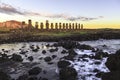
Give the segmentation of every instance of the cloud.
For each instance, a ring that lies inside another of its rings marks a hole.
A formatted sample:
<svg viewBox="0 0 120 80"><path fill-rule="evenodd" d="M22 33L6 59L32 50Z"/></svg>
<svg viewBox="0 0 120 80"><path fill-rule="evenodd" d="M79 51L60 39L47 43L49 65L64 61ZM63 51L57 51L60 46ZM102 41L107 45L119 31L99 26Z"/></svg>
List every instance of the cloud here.
<svg viewBox="0 0 120 80"><path fill-rule="evenodd" d="M74 21L78 20L83 21L87 21L96 20L102 18L103 18L103 16L95 17L97 18L89 17L85 17L80 16L76 17L71 17L67 18L67 20Z"/></svg>
<svg viewBox="0 0 120 80"><path fill-rule="evenodd" d="M101 18L105 18L103 16L95 17L97 18L90 17L76 16L72 16L64 13L60 14L53 14L49 13L45 14L46 13L41 13L33 12L25 10L21 10L18 8L16 8L8 4L2 3L0 5L0 12L3 13L10 15L15 15L16 14L26 16L39 16L51 18L58 18L56 19L60 18L58 19L63 19L71 21L79 21L77 20L83 21L87 21L96 20Z"/></svg>
<svg viewBox="0 0 120 80"><path fill-rule="evenodd" d="M17 9L10 5L3 3L1 3L0 6L0 12L2 13L11 14L9 15L14 14L18 14L22 15L23 13L17 10Z"/></svg>

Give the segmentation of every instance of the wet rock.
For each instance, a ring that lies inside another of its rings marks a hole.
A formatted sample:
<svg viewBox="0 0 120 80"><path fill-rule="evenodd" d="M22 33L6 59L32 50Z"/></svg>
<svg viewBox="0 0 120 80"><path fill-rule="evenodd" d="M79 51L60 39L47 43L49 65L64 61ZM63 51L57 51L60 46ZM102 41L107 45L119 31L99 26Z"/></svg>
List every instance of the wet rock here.
<svg viewBox="0 0 120 80"><path fill-rule="evenodd" d="M32 69L28 71L29 75L38 75L42 70L42 69L38 67L36 67L32 68Z"/></svg>
<svg viewBox="0 0 120 80"><path fill-rule="evenodd" d="M68 55L63 57L64 59L74 61L74 59L75 55Z"/></svg>
<svg viewBox="0 0 120 80"><path fill-rule="evenodd" d="M30 48L33 49L34 49L34 45L30 45Z"/></svg>
<svg viewBox="0 0 120 80"><path fill-rule="evenodd" d="M97 72L97 73L101 71L97 69L94 69L93 72Z"/></svg>
<svg viewBox="0 0 120 80"><path fill-rule="evenodd" d="M66 49L71 49L76 48L79 44L79 43L75 41L68 40L66 41L60 41L59 40L58 45L61 46Z"/></svg>
<svg viewBox="0 0 120 80"><path fill-rule="evenodd" d="M43 78L40 80L49 80L47 78Z"/></svg>
<svg viewBox="0 0 120 80"><path fill-rule="evenodd" d="M1 54L0 59L0 63L4 63L5 62L10 61L10 60L7 54L3 53L5 54Z"/></svg>
<svg viewBox="0 0 120 80"><path fill-rule="evenodd" d="M115 54L117 55L120 55L120 48L118 51L117 50Z"/></svg>
<svg viewBox="0 0 120 80"><path fill-rule="evenodd" d="M0 80L11 80L10 76L4 72L0 70Z"/></svg>
<svg viewBox="0 0 120 80"><path fill-rule="evenodd" d="M120 55L112 54L114 55L110 55L108 58L106 63L105 64L110 71L115 71L119 70L120 72Z"/></svg>
<svg viewBox="0 0 120 80"><path fill-rule="evenodd" d="M94 64L99 65L102 63L99 61L95 61Z"/></svg>
<svg viewBox="0 0 120 80"><path fill-rule="evenodd" d="M21 56L16 54L13 54L11 58L13 61L22 62L23 60Z"/></svg>
<svg viewBox="0 0 120 80"><path fill-rule="evenodd" d="M49 65L55 64L52 62L48 62Z"/></svg>
<svg viewBox="0 0 120 80"><path fill-rule="evenodd" d="M52 52L50 53L58 51L58 48L54 48L56 49L51 49L48 51Z"/></svg>
<svg viewBox="0 0 120 80"><path fill-rule="evenodd" d="M57 64L58 68L65 68L69 66L70 66L71 63L67 61L59 61Z"/></svg>
<svg viewBox="0 0 120 80"><path fill-rule="evenodd" d="M95 76L99 78L101 78L104 74L104 72L98 72Z"/></svg>
<svg viewBox="0 0 120 80"><path fill-rule="evenodd" d="M45 62L49 62L53 59L50 57L46 57L44 58Z"/></svg>
<svg viewBox="0 0 120 80"><path fill-rule="evenodd" d="M86 54L82 54L84 55L79 56L79 58L88 58L90 56Z"/></svg>
<svg viewBox="0 0 120 80"><path fill-rule="evenodd" d="M23 76L18 76L20 77L16 80L27 80L28 76L29 75L21 75Z"/></svg>
<svg viewBox="0 0 120 80"><path fill-rule="evenodd" d="M23 51L23 49L20 53L20 54L24 54L23 55L27 53L29 51Z"/></svg>
<svg viewBox="0 0 120 80"><path fill-rule="evenodd" d="M68 50L69 55L73 55L76 56L78 54L73 50L75 49L72 49Z"/></svg>
<svg viewBox="0 0 120 80"><path fill-rule="evenodd" d="M38 49L32 49L33 52L38 52L40 50Z"/></svg>
<svg viewBox="0 0 120 80"><path fill-rule="evenodd" d="M102 47L106 47L108 46L104 44Z"/></svg>
<svg viewBox="0 0 120 80"><path fill-rule="evenodd" d="M111 72L106 73L102 76L102 80L120 80L120 50L118 50L118 52L117 50L115 54L113 54L109 55L109 56L105 64L106 66Z"/></svg>
<svg viewBox="0 0 120 80"><path fill-rule="evenodd" d="M74 68L70 67L65 67L67 68L62 68L60 71L59 76L60 80L76 80L77 76L77 72Z"/></svg>
<svg viewBox="0 0 120 80"><path fill-rule="evenodd" d="M33 61L34 60L33 56L30 56L28 57L29 61Z"/></svg>
<svg viewBox="0 0 120 80"><path fill-rule="evenodd" d="M42 60L43 58L44 57L40 57L39 60Z"/></svg>
<svg viewBox="0 0 120 80"><path fill-rule="evenodd" d="M37 44L36 49L40 49L40 48Z"/></svg>
<svg viewBox="0 0 120 80"><path fill-rule="evenodd" d="M73 61L75 56L78 54L72 49L68 50L69 55L68 53L68 55L63 57L65 59Z"/></svg>
<svg viewBox="0 0 120 80"><path fill-rule="evenodd" d="M46 54L46 51L44 50L41 52L44 54Z"/></svg>
<svg viewBox="0 0 120 80"><path fill-rule="evenodd" d="M88 45L82 44L83 45L79 45L78 49L83 50L94 50L94 48L92 48L92 47Z"/></svg>
<svg viewBox="0 0 120 80"><path fill-rule="evenodd" d="M46 47L50 47L50 44L47 44Z"/></svg>
<svg viewBox="0 0 120 80"><path fill-rule="evenodd" d="M52 55L52 57L53 59L57 57L57 55Z"/></svg>
<svg viewBox="0 0 120 80"><path fill-rule="evenodd" d="M99 54L103 57L108 57L109 55L107 52L99 51L95 54Z"/></svg>
<svg viewBox="0 0 120 80"><path fill-rule="evenodd" d="M66 50L62 50L61 54L66 54L68 52Z"/></svg>
<svg viewBox="0 0 120 80"><path fill-rule="evenodd" d="M105 73L102 75L102 80L120 80L120 71L115 71L111 72Z"/></svg>
<svg viewBox="0 0 120 80"><path fill-rule="evenodd" d="M35 77L30 77L26 80L38 80L37 77L33 76Z"/></svg>
<svg viewBox="0 0 120 80"><path fill-rule="evenodd" d="M97 52L96 53L94 57L94 59L98 59L98 60L103 58L104 57L108 57L109 55L107 52L99 51Z"/></svg>
<svg viewBox="0 0 120 80"><path fill-rule="evenodd" d="M48 72L45 70L43 70L43 74L46 74Z"/></svg>
<svg viewBox="0 0 120 80"><path fill-rule="evenodd" d="M81 59L85 62L89 62L89 60L85 59Z"/></svg>

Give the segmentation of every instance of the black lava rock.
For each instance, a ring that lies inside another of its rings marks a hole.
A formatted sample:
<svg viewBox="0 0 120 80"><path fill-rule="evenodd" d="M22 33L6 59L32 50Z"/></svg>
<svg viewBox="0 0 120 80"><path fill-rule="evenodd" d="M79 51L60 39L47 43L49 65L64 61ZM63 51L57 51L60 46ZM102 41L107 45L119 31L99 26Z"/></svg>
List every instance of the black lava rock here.
<svg viewBox="0 0 120 80"><path fill-rule="evenodd" d="M62 50L61 54L66 54L68 52L66 50Z"/></svg>
<svg viewBox="0 0 120 80"><path fill-rule="evenodd" d="M38 80L37 77L33 76L35 77L30 77L26 80Z"/></svg>
<svg viewBox="0 0 120 80"><path fill-rule="evenodd" d="M4 72L0 70L0 80L10 80L11 79L9 75Z"/></svg>
<svg viewBox="0 0 120 80"><path fill-rule="evenodd" d="M60 80L76 80L77 76L77 72L74 68L70 67L65 67L67 68L62 68L60 71L59 76Z"/></svg>
<svg viewBox="0 0 120 80"><path fill-rule="evenodd" d="M120 71L111 71L113 72L104 73L102 76L102 80L120 80Z"/></svg>
<svg viewBox="0 0 120 80"><path fill-rule="evenodd" d="M46 54L46 51L44 50L41 52L44 54Z"/></svg>
<svg viewBox="0 0 120 80"><path fill-rule="evenodd" d="M105 64L110 71L115 71L119 70L120 72L120 55L112 54L114 55L110 55L108 58L106 63Z"/></svg>
<svg viewBox="0 0 120 80"><path fill-rule="evenodd" d="M68 67L71 63L67 61L59 61L57 64L58 68L64 68Z"/></svg>
<svg viewBox="0 0 120 80"><path fill-rule="evenodd" d="M47 62L49 62L53 59L50 57L46 57L43 59Z"/></svg>
<svg viewBox="0 0 120 80"><path fill-rule="evenodd" d="M30 56L28 57L29 61L33 61L34 57L33 59L33 56Z"/></svg>
<svg viewBox="0 0 120 80"><path fill-rule="evenodd" d="M23 75L19 76L20 77L16 80L27 80L28 76L29 75Z"/></svg>
<svg viewBox="0 0 120 80"><path fill-rule="evenodd" d="M13 54L11 58L13 61L22 62L23 60L21 56L16 54Z"/></svg>
<svg viewBox="0 0 120 80"><path fill-rule="evenodd" d="M32 68L32 69L28 71L29 75L38 75L42 70L42 69L38 67L36 67Z"/></svg>
<svg viewBox="0 0 120 80"><path fill-rule="evenodd" d="M52 57L53 59L57 57L57 55L52 55Z"/></svg>

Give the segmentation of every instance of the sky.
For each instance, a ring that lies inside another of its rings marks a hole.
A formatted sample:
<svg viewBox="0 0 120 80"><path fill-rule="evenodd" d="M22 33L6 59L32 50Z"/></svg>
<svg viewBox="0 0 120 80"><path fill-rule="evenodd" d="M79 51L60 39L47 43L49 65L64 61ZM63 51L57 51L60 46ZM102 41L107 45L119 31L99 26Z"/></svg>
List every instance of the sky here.
<svg viewBox="0 0 120 80"><path fill-rule="evenodd" d="M2 22L8 20L26 21L26 23L28 19L32 19L33 23L37 21L40 22L45 22L45 20L49 20L49 22L54 22L77 23L75 22L79 23L84 24L84 27L87 28L120 28L120 0L0 0L0 22Z"/></svg>

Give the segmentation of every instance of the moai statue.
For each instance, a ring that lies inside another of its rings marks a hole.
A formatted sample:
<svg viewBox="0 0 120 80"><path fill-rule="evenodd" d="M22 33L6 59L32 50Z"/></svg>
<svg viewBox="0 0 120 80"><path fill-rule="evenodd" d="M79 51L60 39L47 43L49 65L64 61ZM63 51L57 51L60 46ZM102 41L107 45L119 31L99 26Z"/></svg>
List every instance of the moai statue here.
<svg viewBox="0 0 120 80"><path fill-rule="evenodd" d="M49 22L50 21L46 20L46 30L49 30Z"/></svg>
<svg viewBox="0 0 120 80"><path fill-rule="evenodd" d="M81 29L83 29L83 24L81 24Z"/></svg>
<svg viewBox="0 0 120 80"><path fill-rule="evenodd" d="M35 21L35 29L38 29L38 25L39 26L37 21L36 23Z"/></svg>
<svg viewBox="0 0 120 80"><path fill-rule="evenodd" d="M62 27L61 23L59 23L59 24L59 28L61 31Z"/></svg>
<svg viewBox="0 0 120 80"><path fill-rule="evenodd" d="M67 22L66 25L66 30L70 29L67 27L69 27Z"/></svg>
<svg viewBox="0 0 120 80"><path fill-rule="evenodd" d="M25 28L25 21L23 21L22 20L21 29Z"/></svg>
<svg viewBox="0 0 120 80"><path fill-rule="evenodd" d="M69 28L71 31L72 27L71 23L69 23L69 24Z"/></svg>
<svg viewBox="0 0 120 80"><path fill-rule="evenodd" d="M55 23L55 30L58 30L58 23Z"/></svg>
<svg viewBox="0 0 120 80"><path fill-rule="evenodd" d="M63 23L63 30L65 30L65 23Z"/></svg>
<svg viewBox="0 0 120 80"><path fill-rule="evenodd" d="M29 29L33 28L32 24L32 20L28 20L28 27Z"/></svg>
<svg viewBox="0 0 120 80"><path fill-rule="evenodd" d="M77 30L78 24L76 22L75 26L76 31Z"/></svg>
<svg viewBox="0 0 120 80"><path fill-rule="evenodd" d="M79 28L78 27L79 31L81 29L81 25L80 22L78 26Z"/></svg>
<svg viewBox="0 0 120 80"><path fill-rule="evenodd" d="M51 24L51 30L55 29L54 28L54 26L52 22Z"/></svg>
<svg viewBox="0 0 120 80"><path fill-rule="evenodd" d="M72 23L72 24L72 28L74 31L75 27L74 23Z"/></svg>
<svg viewBox="0 0 120 80"><path fill-rule="evenodd" d="M44 24L42 23L40 23L40 29L43 30L44 28Z"/></svg>

